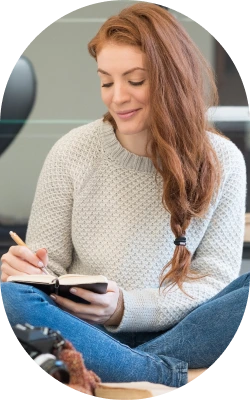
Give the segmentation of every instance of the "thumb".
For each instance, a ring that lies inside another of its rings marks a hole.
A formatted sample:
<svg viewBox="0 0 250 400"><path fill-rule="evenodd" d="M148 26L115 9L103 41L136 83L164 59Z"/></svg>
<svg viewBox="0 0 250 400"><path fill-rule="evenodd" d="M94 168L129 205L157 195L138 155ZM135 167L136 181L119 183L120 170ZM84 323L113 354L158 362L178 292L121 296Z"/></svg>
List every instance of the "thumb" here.
<svg viewBox="0 0 250 400"><path fill-rule="evenodd" d="M46 249L44 248L40 248L42 249L38 249L36 252L37 257L42 261L45 267L47 266L48 262L48 253Z"/></svg>
<svg viewBox="0 0 250 400"><path fill-rule="evenodd" d="M108 282L107 291L108 292L113 292L117 293L119 292L119 288L116 282L114 281L109 280Z"/></svg>

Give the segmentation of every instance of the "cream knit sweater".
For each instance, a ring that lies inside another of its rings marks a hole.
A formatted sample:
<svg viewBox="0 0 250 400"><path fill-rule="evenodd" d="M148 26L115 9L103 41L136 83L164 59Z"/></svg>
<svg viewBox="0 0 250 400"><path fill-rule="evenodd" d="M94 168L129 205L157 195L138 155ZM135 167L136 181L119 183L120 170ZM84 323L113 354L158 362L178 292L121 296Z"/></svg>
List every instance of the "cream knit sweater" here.
<svg viewBox="0 0 250 400"><path fill-rule="evenodd" d="M166 330L182 319L196 307L217 293L238 276L241 263L243 243L246 194L246 169L243 155L233 143L215 134L207 133L217 153L223 169L223 179L218 196L211 204L205 218L201 219L193 219L186 233L187 247L192 255L192 269L208 276L199 280L184 284L184 289L191 297L187 296L176 287L170 291L159 293L159 276L163 267L172 257L174 250L174 236L170 227L170 215L163 207L161 199L162 193L162 183L160 179L156 182L153 164L149 158L135 155L121 146L110 124L100 119L73 130L61 138L53 147L47 157L39 178L28 227L26 241L29 247L34 250L43 247L47 248L49 256L49 269L58 275L69 273L92 274L101 274L116 282L122 290L124 299L124 314L119 326L110 326L106 328L112 332L125 331L155 331Z"/></svg>

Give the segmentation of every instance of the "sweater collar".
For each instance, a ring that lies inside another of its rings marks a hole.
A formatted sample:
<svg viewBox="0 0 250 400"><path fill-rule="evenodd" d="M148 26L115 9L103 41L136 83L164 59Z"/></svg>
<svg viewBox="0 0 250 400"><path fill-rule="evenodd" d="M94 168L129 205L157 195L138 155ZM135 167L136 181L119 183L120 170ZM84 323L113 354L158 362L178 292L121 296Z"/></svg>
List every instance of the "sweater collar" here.
<svg viewBox="0 0 250 400"><path fill-rule="evenodd" d="M149 173L154 173L155 169L153 164L150 158L142 156L139 156L131 152L124 148L118 140L112 126L109 122L104 122L101 119L101 136L103 147L104 153L111 159L123 167L127 169Z"/></svg>

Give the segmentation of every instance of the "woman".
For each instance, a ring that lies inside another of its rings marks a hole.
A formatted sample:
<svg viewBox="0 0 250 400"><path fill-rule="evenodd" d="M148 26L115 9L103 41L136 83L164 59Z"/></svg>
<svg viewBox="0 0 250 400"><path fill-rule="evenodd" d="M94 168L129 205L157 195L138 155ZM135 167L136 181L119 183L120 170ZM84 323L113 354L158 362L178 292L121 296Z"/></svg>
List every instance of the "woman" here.
<svg viewBox="0 0 250 400"><path fill-rule="evenodd" d="M10 324L30 322L34 326L47 326L59 330L83 355L87 367L95 371L103 381L149 381L179 387L196 377L219 357L231 341L242 319L248 295L249 274L237 278L241 263L244 229L246 182L246 170L243 156L236 146L213 128L207 120L207 109L216 104L217 94L211 71L195 46L172 15L157 5L141 3L127 8L107 20L89 44L89 52L96 59L100 78L102 99L108 110L103 118L73 130L58 141L48 155L40 176L31 213L26 240L29 248L14 246L2 257L2 294ZM8 276L18 274L41 274L43 264L56 276L67 273L102 274L109 278L108 294L100 295L76 288L74 294L89 301L91 305L82 305L58 296L49 297L33 287L7 282Z"/></svg>

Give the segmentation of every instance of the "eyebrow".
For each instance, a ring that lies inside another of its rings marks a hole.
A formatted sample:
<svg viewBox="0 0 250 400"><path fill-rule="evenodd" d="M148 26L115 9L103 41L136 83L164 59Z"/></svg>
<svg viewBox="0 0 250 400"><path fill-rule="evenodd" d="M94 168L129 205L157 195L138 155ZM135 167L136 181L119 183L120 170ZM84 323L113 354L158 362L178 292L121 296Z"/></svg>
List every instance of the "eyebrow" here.
<svg viewBox="0 0 250 400"><path fill-rule="evenodd" d="M134 67L136 68L133 68L123 73L122 76L124 76L136 70L141 70L146 71L146 69L138 67ZM101 69L99 69L96 71L106 75L111 76L109 73Z"/></svg>

